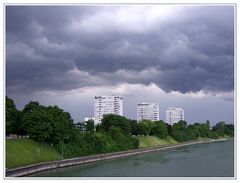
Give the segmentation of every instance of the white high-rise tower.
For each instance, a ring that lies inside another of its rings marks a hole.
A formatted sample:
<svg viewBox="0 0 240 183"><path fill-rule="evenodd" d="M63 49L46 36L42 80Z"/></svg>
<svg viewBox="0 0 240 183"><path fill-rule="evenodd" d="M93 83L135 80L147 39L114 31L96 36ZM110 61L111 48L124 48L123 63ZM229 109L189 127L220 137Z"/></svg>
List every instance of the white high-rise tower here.
<svg viewBox="0 0 240 183"><path fill-rule="evenodd" d="M180 120L184 120L184 110L182 108L170 107L166 112L166 123L170 124L171 125L180 121Z"/></svg>
<svg viewBox="0 0 240 183"><path fill-rule="evenodd" d="M99 124L103 118L103 115L106 114L110 114L123 115L122 110L123 112L122 99L120 96L95 96L94 101L94 117L95 125Z"/></svg>
<svg viewBox="0 0 240 183"><path fill-rule="evenodd" d="M158 121L159 119L159 105L158 105L154 103L141 103L137 104L137 121L141 121L141 120L145 119L153 121Z"/></svg>

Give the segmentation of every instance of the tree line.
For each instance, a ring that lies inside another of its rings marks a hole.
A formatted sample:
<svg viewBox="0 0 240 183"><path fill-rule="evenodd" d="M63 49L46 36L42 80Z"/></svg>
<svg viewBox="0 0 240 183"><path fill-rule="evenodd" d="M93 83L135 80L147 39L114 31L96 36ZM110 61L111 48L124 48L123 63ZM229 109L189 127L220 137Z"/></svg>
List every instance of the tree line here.
<svg viewBox="0 0 240 183"><path fill-rule="evenodd" d="M127 118L120 116L115 116L116 120L120 120L117 124L107 128L104 121L100 131L100 125L97 133L92 126L91 121L88 122L86 126L87 131L82 134L82 131L75 127L74 122L69 113L61 109L57 106L48 106L48 107L38 104L40 102L32 101L27 104L22 111L16 109L14 101L10 98L6 97L6 135L12 134L23 135L28 135L32 139L36 141L53 145L65 157L71 157L94 154L126 150L138 148L138 139L134 138L128 130L128 132L119 127L118 125L123 124ZM109 120L106 116L105 120Z"/></svg>
<svg viewBox="0 0 240 183"><path fill-rule="evenodd" d="M95 127L92 120L82 123L75 124L69 113L61 109L57 106L48 106L48 107L40 105L39 102L32 101L27 104L22 111L16 109L14 101L10 98L6 97L6 134L28 135L32 139L41 142L50 144L57 148L59 152L63 153L64 157L70 157L118 151L138 148L139 142L137 136L147 136L152 135L157 136L160 138L165 138L170 135L176 140L180 142L195 140L202 138L215 138L222 137L225 135L233 137L234 133L234 124L227 124L223 121L218 123L211 128L209 120L205 123L197 123L188 125L186 121L180 121L171 125L168 124L161 120L157 121L143 120L139 122L135 120L127 119L126 117L112 114L104 115L102 122Z"/></svg>

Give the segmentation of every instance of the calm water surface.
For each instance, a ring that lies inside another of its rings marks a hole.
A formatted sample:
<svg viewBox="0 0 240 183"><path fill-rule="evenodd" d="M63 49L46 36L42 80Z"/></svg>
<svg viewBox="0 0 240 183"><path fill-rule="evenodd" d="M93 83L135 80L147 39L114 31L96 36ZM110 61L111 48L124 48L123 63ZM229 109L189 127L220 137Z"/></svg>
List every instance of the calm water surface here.
<svg viewBox="0 0 240 183"><path fill-rule="evenodd" d="M30 176L39 177L234 177L234 143L232 139L231 141L218 142L207 144L200 144L159 151L132 156L111 160L82 165L37 173Z"/></svg>

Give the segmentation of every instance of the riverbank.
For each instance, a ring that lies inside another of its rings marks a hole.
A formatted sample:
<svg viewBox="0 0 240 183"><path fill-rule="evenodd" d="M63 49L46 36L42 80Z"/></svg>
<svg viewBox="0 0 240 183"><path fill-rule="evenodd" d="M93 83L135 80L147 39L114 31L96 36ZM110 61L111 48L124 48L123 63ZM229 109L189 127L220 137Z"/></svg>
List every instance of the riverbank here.
<svg viewBox="0 0 240 183"><path fill-rule="evenodd" d="M63 159L60 152L58 151L57 151L56 147L45 143L41 143L33 140L31 139L16 138L12 139L7 139L6 142L6 168L10 169L15 168L41 163L52 161L61 160ZM171 144L177 143L179 143L170 136L165 137L167 138L161 139L156 136L136 136L133 138L137 138L139 140L139 144L138 148L144 148L153 147ZM80 155L76 156L77 155L70 157L64 157L69 159L79 157L84 155ZM115 151L103 152L101 153L106 153L119 152L115 150ZM91 154L86 154L85 156L95 155L93 153ZM66 152L66 147L63 148L64 152ZM124 150L130 150L131 148L127 149Z"/></svg>
<svg viewBox="0 0 240 183"><path fill-rule="evenodd" d="M92 156L88 156L76 158L61 160L57 161L53 161L26 166L13 169L7 169L6 172L6 177L15 177L24 176L42 171L59 168L84 164L89 163L106 160L118 158L123 157L140 154L150 152L174 148L190 145L197 144L209 143L228 140L224 138L225 139L210 140L194 141L176 144L165 145L157 147L146 148L130 150L126 151L110 153L96 155Z"/></svg>
<svg viewBox="0 0 240 183"><path fill-rule="evenodd" d="M50 145L45 143L41 143L30 139L16 138L18 139L7 139L6 142L6 168L17 168L23 166L51 161L60 160L62 159L61 155L54 147Z"/></svg>

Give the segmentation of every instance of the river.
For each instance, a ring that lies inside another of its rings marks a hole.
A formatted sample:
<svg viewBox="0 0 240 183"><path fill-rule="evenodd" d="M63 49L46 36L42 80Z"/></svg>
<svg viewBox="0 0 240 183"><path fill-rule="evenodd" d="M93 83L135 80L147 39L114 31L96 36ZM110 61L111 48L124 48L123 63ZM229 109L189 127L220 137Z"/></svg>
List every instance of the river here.
<svg viewBox="0 0 240 183"><path fill-rule="evenodd" d="M206 144L198 144L176 148L148 153L110 160L82 165L41 172L31 175L33 177L234 177L234 140L229 140L227 141L210 143Z"/></svg>

